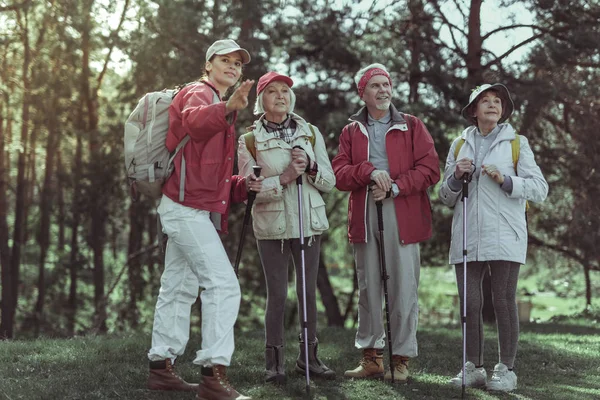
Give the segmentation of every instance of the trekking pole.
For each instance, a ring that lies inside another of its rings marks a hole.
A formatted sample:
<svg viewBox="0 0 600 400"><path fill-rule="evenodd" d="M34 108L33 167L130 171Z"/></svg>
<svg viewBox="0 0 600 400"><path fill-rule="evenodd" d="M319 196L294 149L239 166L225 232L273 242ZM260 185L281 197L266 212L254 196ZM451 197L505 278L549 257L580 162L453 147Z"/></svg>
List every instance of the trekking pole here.
<svg viewBox="0 0 600 400"><path fill-rule="evenodd" d="M389 358L392 383L394 383L394 371L395 367L393 364L393 357L392 340L390 322L389 305L387 281L390 278L387 272L384 241L384 230L382 206L382 201L380 200L375 202L377 208L377 212L379 232L379 245L380 257L381 277L383 285L385 307L388 345L389 351Z"/></svg>
<svg viewBox="0 0 600 400"><path fill-rule="evenodd" d="M249 224L251 216L251 212L252 206L256 196L256 192L249 190L248 194L248 198L246 206L243 225L237 251L236 260L235 259L234 270L237 278L238 276L239 266L245 238L246 229ZM261 171L261 166L253 166L253 172L256 177L260 177Z"/></svg>
<svg viewBox="0 0 600 400"><path fill-rule="evenodd" d="M303 322L302 320L304 342L305 358L305 366L306 392L308 397L310 394L310 385L309 362L308 344L307 313L306 290L305 252L304 245L303 213L303 205L302 188L303 186L302 175L299 175L296 180L298 191L298 203L299 225L299 235L301 254L302 289L303 297ZM294 146L294 148L302 148L299 146Z"/></svg>
<svg viewBox="0 0 600 400"><path fill-rule="evenodd" d="M467 298L466 300L467 294L467 209L468 185L470 180L468 172L462 175L462 192L463 212L463 311L462 317L463 339L463 347L462 380L462 393L461 398L464 400L466 384L465 368L466 360L466 344Z"/></svg>

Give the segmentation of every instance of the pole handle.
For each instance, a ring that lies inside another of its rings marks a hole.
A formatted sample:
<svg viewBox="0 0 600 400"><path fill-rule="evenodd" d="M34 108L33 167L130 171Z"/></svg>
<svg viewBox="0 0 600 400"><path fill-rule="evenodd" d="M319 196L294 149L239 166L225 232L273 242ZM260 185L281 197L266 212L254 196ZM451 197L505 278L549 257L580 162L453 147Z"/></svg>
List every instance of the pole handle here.
<svg viewBox="0 0 600 400"><path fill-rule="evenodd" d="M252 190L248 190L248 202L249 208L251 208L253 203L256 196L256 192ZM258 166L252 166L254 175L258 178L260 176L262 167Z"/></svg>
<svg viewBox="0 0 600 400"><path fill-rule="evenodd" d="M257 178L260 177L262 169L262 167L258 165L256 165L251 168L253 168L253 172L254 174Z"/></svg>
<svg viewBox="0 0 600 400"><path fill-rule="evenodd" d="M469 174L465 172L461 178L462 182L462 195L461 199L464 201L464 199L468 197L468 188L470 179L469 178Z"/></svg>

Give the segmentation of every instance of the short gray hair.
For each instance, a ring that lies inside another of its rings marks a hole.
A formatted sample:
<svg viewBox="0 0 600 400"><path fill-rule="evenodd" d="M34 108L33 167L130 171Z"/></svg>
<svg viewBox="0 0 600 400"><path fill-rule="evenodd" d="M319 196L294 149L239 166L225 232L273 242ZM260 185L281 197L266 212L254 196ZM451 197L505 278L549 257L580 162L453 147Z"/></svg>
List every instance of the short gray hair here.
<svg viewBox="0 0 600 400"><path fill-rule="evenodd" d="M257 96L253 112L255 116L256 115L261 115L265 113L263 103L263 96L264 90ZM292 113L294 111L296 100L296 96L294 92L291 88L289 88L290 98L290 105L288 111L288 113Z"/></svg>

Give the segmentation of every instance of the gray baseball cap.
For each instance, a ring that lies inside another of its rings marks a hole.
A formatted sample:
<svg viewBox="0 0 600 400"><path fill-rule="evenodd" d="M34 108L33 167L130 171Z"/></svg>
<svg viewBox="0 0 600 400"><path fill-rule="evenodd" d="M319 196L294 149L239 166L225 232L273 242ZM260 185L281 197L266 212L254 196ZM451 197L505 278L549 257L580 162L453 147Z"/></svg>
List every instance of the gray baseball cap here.
<svg viewBox="0 0 600 400"><path fill-rule="evenodd" d="M208 61L215 55L222 55L229 54L235 52L239 52L241 55L243 64L246 64L250 62L251 58L248 51L242 48L234 41L230 39L222 39L214 42L208 49L206 53L206 61Z"/></svg>
<svg viewBox="0 0 600 400"><path fill-rule="evenodd" d="M472 115L468 115L469 107L474 104L482 93L488 90L493 89L498 91L503 100L502 109L502 115L498 122L501 123L508 119L514 110L514 104L507 87L499 83L493 84L484 84L475 88L472 92L469 98L469 102L462 110L461 115L469 122L476 124L476 120Z"/></svg>

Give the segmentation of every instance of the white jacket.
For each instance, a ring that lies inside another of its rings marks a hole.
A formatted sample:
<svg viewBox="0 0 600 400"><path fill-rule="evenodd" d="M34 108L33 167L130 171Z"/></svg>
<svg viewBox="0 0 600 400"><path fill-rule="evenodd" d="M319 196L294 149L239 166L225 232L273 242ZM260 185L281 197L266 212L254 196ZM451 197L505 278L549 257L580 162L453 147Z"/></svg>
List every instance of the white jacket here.
<svg viewBox="0 0 600 400"><path fill-rule="evenodd" d="M313 125L315 136L314 150L309 138L313 135L307 123L301 116L291 113L291 117L296 121L297 126L293 141L289 144L265 130L262 121L264 117L254 122L254 131L257 161L254 159L246 147L245 139L241 137L238 144L238 166L240 175L246 176L252 172L252 166L257 165L262 167L261 175L265 177L262 191L257 194L252 212L254 235L259 240L299 238L298 186L295 181L285 186L279 184L279 177L291 162L291 149L298 144L306 151L311 160L315 160L318 165L318 171L315 177L310 177L307 173L302 174L303 222L304 237L309 237L320 234L329 228L325 205L320 192L330 192L335 185L335 178L327 152L324 140L319 130Z"/></svg>
<svg viewBox="0 0 600 400"><path fill-rule="evenodd" d="M473 179L469 184L467 203L467 261L480 261L499 260L525 263L527 250L527 228L525 210L526 200L532 202L543 202L548 194L548 185L535 161L533 153L525 136L520 137L520 151L516 172L514 168L511 142L515 137L515 132L510 124L499 124L501 129L488 151L481 159L483 165L496 165L500 173L511 177L513 185L512 194L501 189L500 185L487 175L481 176L481 165L476 165L475 173L479 175L479 179ZM453 192L448 185L448 179L455 170L456 160L466 157L474 159L474 136L477 130L476 126L469 126L451 145L446 163L443 182L440 191L440 197L443 203L454 208L449 259L450 264L463 263L463 206L461 190ZM464 143L455 159L455 149L460 138L465 139Z"/></svg>

